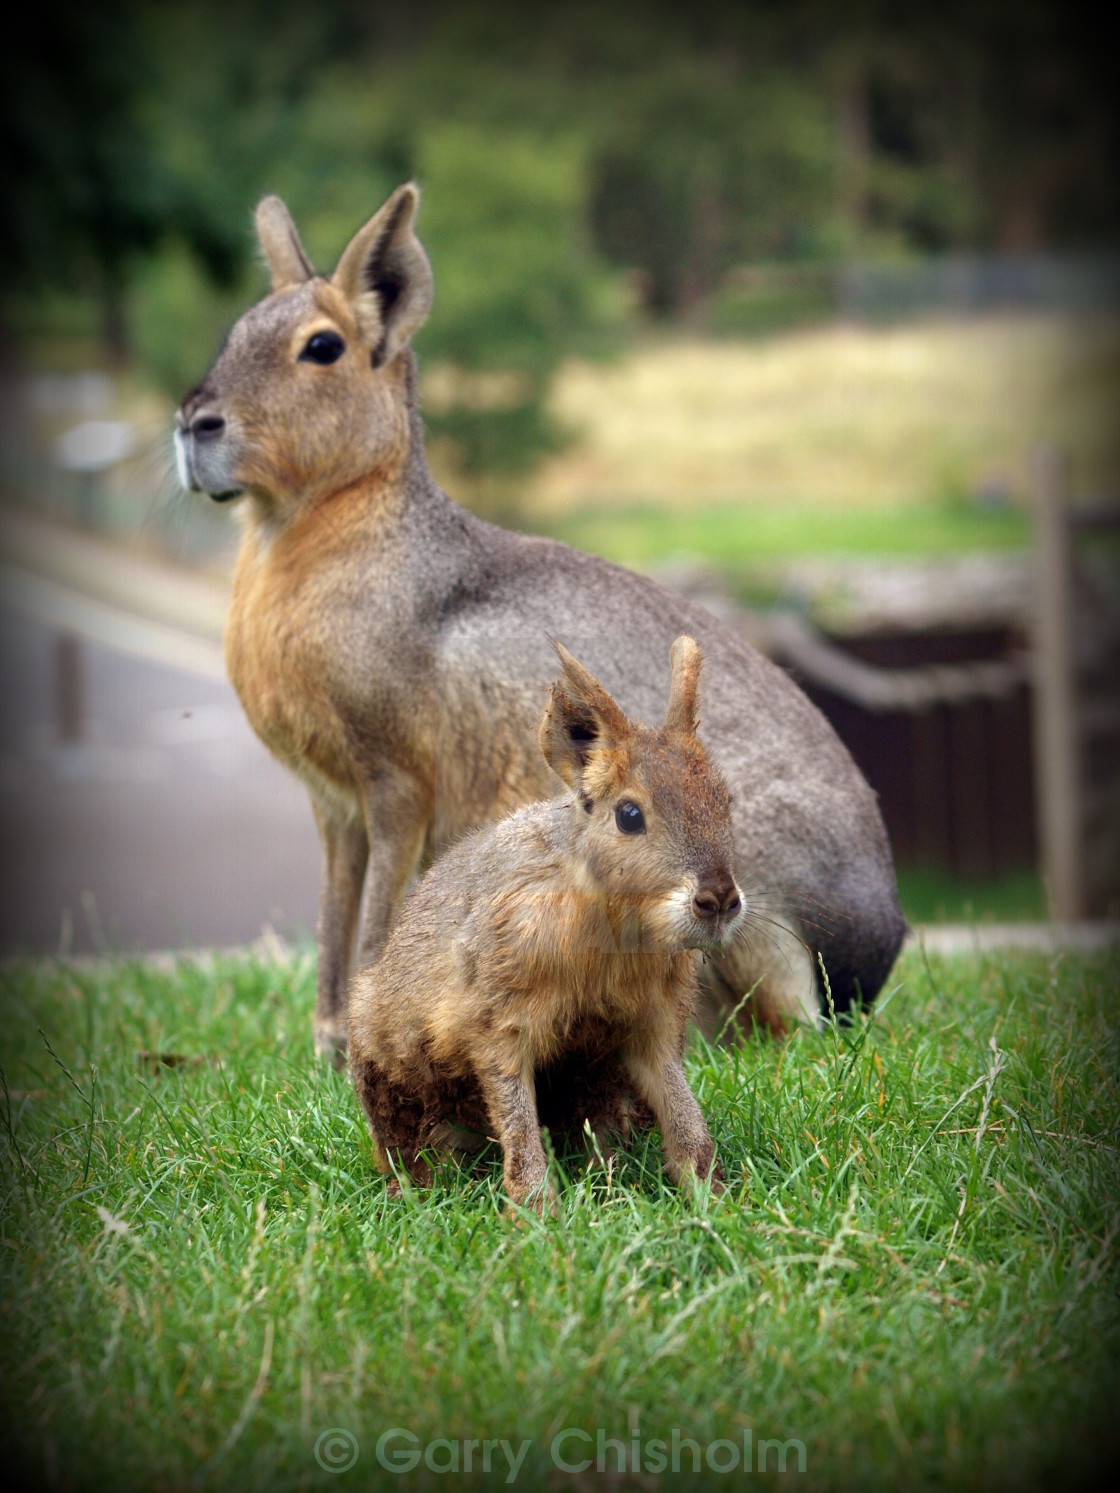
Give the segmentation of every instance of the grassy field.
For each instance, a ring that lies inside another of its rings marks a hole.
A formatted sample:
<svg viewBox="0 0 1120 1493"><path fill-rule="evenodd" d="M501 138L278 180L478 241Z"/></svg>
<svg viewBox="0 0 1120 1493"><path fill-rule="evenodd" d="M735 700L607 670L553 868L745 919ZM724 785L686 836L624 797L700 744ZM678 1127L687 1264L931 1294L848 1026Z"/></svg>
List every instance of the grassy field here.
<svg viewBox="0 0 1120 1493"><path fill-rule="evenodd" d="M1041 441L1058 441L1070 451L1078 489L1097 492L1120 485L1120 454L1113 417L1120 388L1120 325L1116 318L1070 319L1044 315L1012 314L964 319L941 318L883 327L831 323L755 342L667 339L641 345L614 365L569 364L553 385L552 412L580 433L573 449L545 464L528 491L531 512L562 515L594 501L617 507L640 503L691 512L735 501L749 507L807 507L809 511L910 508L960 500L984 491L1025 501L1031 450Z"/></svg>
<svg viewBox="0 0 1120 1493"><path fill-rule="evenodd" d="M810 503L754 507L741 503L717 504L692 511L660 508L647 504L575 507L570 513L543 518L535 526L570 544L633 568L646 569L680 557L699 559L728 571L733 576L781 575L783 563L808 555L912 559L1027 546L1032 536L1028 512L1016 507L988 511L965 503L945 501L905 507L859 507L836 509Z"/></svg>
<svg viewBox="0 0 1120 1493"><path fill-rule="evenodd" d="M697 1484L729 1486L762 1458L774 1478L783 1441L788 1479L808 1488L1084 1486L1116 1446L1120 1182L1117 1148L1118 967L1116 957L905 958L874 1019L819 1035L692 1050L688 1065L731 1183L726 1197L689 1204L662 1183L655 1151L643 1145L604 1174L562 1157L563 1205L556 1221L503 1217L497 1170L444 1177L430 1194L386 1200L354 1097L342 1077L312 1064L310 1042L311 954L283 967L240 961L163 973L133 963L80 971L43 964L5 972L2 1231L5 1466L24 1485L268 1489L384 1486L589 1486L602 1433L610 1486L687 1485L663 1472L677 1438L684 1471L701 1455Z"/></svg>
<svg viewBox="0 0 1120 1493"><path fill-rule="evenodd" d="M887 327L829 324L757 341L690 340L679 335L641 344L613 365L569 364L554 381L553 414L577 435L569 450L543 464L519 493L511 517L624 563L645 567L680 555L698 556L735 571L772 567L799 555L919 556L1024 546L1030 541L1030 458L1039 442L1056 441L1070 453L1075 494L1094 496L1120 490L1120 449L1113 412L1120 397L1120 327L1114 317L1082 321L1042 315L1011 314L959 320L944 318ZM454 473L443 473L453 492L460 490Z"/></svg>

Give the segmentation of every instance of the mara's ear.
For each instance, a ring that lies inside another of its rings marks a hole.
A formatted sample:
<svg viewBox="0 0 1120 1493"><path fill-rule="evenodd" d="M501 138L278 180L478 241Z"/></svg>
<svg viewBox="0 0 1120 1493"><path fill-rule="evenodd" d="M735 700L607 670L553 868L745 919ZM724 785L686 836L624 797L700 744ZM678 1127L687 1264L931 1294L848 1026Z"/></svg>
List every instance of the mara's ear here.
<svg viewBox="0 0 1120 1493"><path fill-rule="evenodd" d="M663 729L694 735L698 725L698 690L702 656L699 646L691 636L681 634L672 645L670 654L671 666L671 688Z"/></svg>
<svg viewBox="0 0 1120 1493"><path fill-rule="evenodd" d="M612 697L586 669L573 658L561 644L553 642L562 666L561 677L551 685L547 705L538 730L538 743L547 762L569 787L577 787L591 752L620 746L631 735L629 722Z"/></svg>
<svg viewBox="0 0 1120 1493"><path fill-rule="evenodd" d="M278 196L265 196L258 205L255 216L255 225L261 249L270 272L273 292L280 291L303 282L314 276L314 269L303 248L289 212L284 202Z"/></svg>
<svg viewBox="0 0 1120 1493"><path fill-rule="evenodd" d="M419 200L416 184L408 183L399 187L355 236L345 250L333 275L333 283L350 302L362 332L373 340L372 361L375 367L390 362L424 321L432 304L433 280L429 262L412 229Z"/></svg>

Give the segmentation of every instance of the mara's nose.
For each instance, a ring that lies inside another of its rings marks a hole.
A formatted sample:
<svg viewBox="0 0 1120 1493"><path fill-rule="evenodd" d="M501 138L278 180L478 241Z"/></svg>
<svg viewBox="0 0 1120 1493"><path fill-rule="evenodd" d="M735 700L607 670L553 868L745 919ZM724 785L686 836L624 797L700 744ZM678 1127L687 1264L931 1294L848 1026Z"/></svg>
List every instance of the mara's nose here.
<svg viewBox="0 0 1120 1493"><path fill-rule="evenodd" d="M738 888L729 873L721 870L705 882L694 895L693 908L698 917L706 921L713 921L722 916L732 916L738 912L741 902Z"/></svg>
<svg viewBox="0 0 1120 1493"><path fill-rule="evenodd" d="M226 423L222 417L214 414L200 414L191 419L189 428L196 440L204 441L217 439L223 433Z"/></svg>

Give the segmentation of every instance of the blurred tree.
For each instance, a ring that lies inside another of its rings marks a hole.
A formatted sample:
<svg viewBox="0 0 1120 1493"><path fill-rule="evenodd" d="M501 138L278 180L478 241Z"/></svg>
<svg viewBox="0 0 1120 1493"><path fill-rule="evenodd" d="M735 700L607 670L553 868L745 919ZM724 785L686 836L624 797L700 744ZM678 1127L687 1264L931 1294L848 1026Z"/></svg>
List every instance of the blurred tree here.
<svg viewBox="0 0 1120 1493"><path fill-rule="evenodd" d="M427 358L474 376L448 381L442 401L429 394L427 407L433 432L454 441L459 460L468 472L515 470L563 442L564 433L551 423L543 407L549 379L560 357L603 350L622 317L623 303L616 286L595 258L580 223L587 192L580 146L577 140L442 124L422 132L419 143L419 175L427 191L421 232L433 260L437 290L436 310L417 342Z"/></svg>
<svg viewBox="0 0 1120 1493"><path fill-rule="evenodd" d="M842 17L824 0L805 0L793 9L814 35L811 66L834 102L840 152L840 181L852 247L863 253L956 249L1028 251L1116 244L1120 231L1120 142L1106 13L1095 7L1051 4L1048 0L991 0L983 6L952 0L923 11L880 0Z"/></svg>
<svg viewBox="0 0 1120 1493"><path fill-rule="evenodd" d="M281 147L290 104L317 65L353 35L345 9L326 8L317 16L290 0L228 7L209 0L172 0L156 8L139 0L100 0L98 6L64 1L23 9L0 58L0 155L6 166L4 225L0 254L5 296L60 286L93 294L101 305L105 345L116 362L127 355L126 289L138 263L169 239L184 241L214 283L229 286L244 259L244 174Z"/></svg>
<svg viewBox="0 0 1120 1493"><path fill-rule="evenodd" d="M812 85L772 68L745 74L738 63L688 58L635 81L621 98L619 108L601 120L594 132L591 211L597 239L615 262L644 271L646 304L659 313L679 312L711 292L730 266L752 260L805 257L820 247L835 209L832 186L835 158L826 100Z"/></svg>
<svg viewBox="0 0 1120 1493"><path fill-rule="evenodd" d="M20 18L20 44L0 49L0 141L6 169L4 227L0 257L6 295L19 288L38 289L61 280L94 292L103 308L105 343L118 358L124 356L123 287L129 263L159 241L171 206L171 194L157 171L138 119L136 80L147 64L129 0L109 0L97 7L26 7Z"/></svg>
<svg viewBox="0 0 1120 1493"><path fill-rule="evenodd" d="M1120 112L1117 108L1114 37L1105 7L1049 4L1042 0L994 0L972 14L962 5L961 29L970 97L961 99L960 113L970 132L969 146L986 241L1013 252L1117 242L1120 225Z"/></svg>

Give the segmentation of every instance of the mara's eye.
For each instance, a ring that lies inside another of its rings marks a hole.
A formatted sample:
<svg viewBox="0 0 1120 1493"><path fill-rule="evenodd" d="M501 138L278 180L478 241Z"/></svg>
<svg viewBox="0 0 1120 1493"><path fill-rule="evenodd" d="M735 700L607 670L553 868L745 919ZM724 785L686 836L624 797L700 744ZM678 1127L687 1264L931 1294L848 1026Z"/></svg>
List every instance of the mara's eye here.
<svg viewBox="0 0 1120 1493"><path fill-rule="evenodd" d="M323 331L315 334L310 338L299 356L299 361L307 361L322 365L333 364L341 357L345 349L343 339L334 331Z"/></svg>
<svg viewBox="0 0 1120 1493"><path fill-rule="evenodd" d="M644 833L646 829L644 817L639 806L631 801L622 801L616 806L615 813L616 825L621 833L629 835Z"/></svg>

